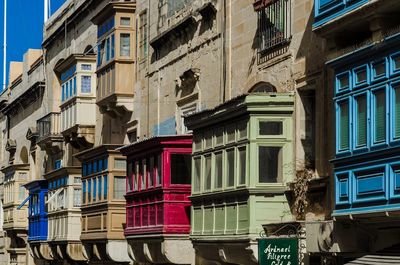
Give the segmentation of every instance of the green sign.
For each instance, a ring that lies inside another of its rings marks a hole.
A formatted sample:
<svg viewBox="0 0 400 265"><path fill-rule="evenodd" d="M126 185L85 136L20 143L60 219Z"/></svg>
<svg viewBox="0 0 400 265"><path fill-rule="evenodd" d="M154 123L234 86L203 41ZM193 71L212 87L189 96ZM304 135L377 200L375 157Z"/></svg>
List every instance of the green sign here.
<svg viewBox="0 0 400 265"><path fill-rule="evenodd" d="M298 238L267 238L265 239L260 239L258 243L259 257L259 265L298 265Z"/></svg>

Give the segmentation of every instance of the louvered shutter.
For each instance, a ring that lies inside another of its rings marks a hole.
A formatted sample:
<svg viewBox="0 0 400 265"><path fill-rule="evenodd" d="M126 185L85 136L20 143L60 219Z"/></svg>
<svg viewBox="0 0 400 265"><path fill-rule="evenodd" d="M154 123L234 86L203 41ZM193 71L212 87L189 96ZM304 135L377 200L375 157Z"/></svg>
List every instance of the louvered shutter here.
<svg viewBox="0 0 400 265"><path fill-rule="evenodd" d="M379 91L375 93L375 142L380 142L385 141L386 135L386 113L385 108L386 104L385 93L384 91Z"/></svg>
<svg viewBox="0 0 400 265"><path fill-rule="evenodd" d="M349 149L349 105L348 101L344 102L340 105L340 127L339 131L340 137L340 149L343 150Z"/></svg>
<svg viewBox="0 0 400 265"><path fill-rule="evenodd" d="M366 95L362 95L364 96L360 96L356 99L357 101L357 146L362 146L366 145L367 141L367 104Z"/></svg>

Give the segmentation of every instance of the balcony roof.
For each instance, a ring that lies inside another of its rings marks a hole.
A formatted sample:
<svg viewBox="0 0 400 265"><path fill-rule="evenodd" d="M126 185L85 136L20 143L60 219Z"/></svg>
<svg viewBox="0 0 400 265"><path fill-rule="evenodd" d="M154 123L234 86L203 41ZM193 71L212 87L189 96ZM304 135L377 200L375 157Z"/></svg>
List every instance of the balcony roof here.
<svg viewBox="0 0 400 265"><path fill-rule="evenodd" d="M57 74L60 74L69 68L71 65L76 64L76 63L81 61L86 62L96 62L96 55L94 54L72 54L69 56L60 62L59 62L55 65L54 70Z"/></svg>
<svg viewBox="0 0 400 265"><path fill-rule="evenodd" d="M75 157L81 161L86 160L87 160L101 156L105 154L118 154L121 152L117 149L123 146L121 145L123 144L104 144L99 146L85 150L74 155L74 157Z"/></svg>
<svg viewBox="0 0 400 265"><path fill-rule="evenodd" d="M170 135L156 136L144 139L140 141L119 148L116 150L120 150L123 155L132 155L137 154L150 149L157 147L161 147L166 145L171 146L189 145L191 148L192 140L192 135L188 134L182 135Z"/></svg>
<svg viewBox="0 0 400 265"><path fill-rule="evenodd" d="M136 10L136 2L114 2L112 1L108 4L101 10L95 15L91 18L92 22L97 25L101 23L109 18L113 15L118 12L125 12L134 13Z"/></svg>

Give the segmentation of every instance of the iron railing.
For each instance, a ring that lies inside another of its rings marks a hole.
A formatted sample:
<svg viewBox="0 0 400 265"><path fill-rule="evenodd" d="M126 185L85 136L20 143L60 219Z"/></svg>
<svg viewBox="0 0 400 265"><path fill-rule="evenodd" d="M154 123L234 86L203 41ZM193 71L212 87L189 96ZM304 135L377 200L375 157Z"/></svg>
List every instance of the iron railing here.
<svg viewBox="0 0 400 265"><path fill-rule="evenodd" d="M260 52L266 52L279 46L289 43L291 38L291 0L272 0L268 1L267 5L257 11L258 15L258 32L260 44Z"/></svg>

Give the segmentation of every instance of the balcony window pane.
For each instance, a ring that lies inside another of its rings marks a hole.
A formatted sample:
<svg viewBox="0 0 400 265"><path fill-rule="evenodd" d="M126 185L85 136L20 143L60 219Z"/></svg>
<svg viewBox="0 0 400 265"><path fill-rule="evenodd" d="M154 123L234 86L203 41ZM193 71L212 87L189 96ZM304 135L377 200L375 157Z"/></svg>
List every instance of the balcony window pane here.
<svg viewBox="0 0 400 265"><path fill-rule="evenodd" d="M383 76L386 72L386 62L384 61L383 61L373 64L373 74L375 78L378 77Z"/></svg>
<svg viewBox="0 0 400 265"><path fill-rule="evenodd" d="M110 44L110 40L108 37L106 40L106 59L107 63L109 61L111 56L109 55L111 55Z"/></svg>
<svg viewBox="0 0 400 265"><path fill-rule="evenodd" d="M262 135L282 135L283 131L283 123L280 121L260 121L259 124L259 134Z"/></svg>
<svg viewBox="0 0 400 265"><path fill-rule="evenodd" d="M278 182L278 178L280 178L281 167L282 167L281 147L275 147L259 146L259 183L274 183Z"/></svg>
<svg viewBox="0 0 400 265"><path fill-rule="evenodd" d="M228 125L226 130L227 136L227 140L228 144L230 142L234 142L235 140L235 125L230 125L229 127Z"/></svg>
<svg viewBox="0 0 400 265"><path fill-rule="evenodd" d="M154 175L155 170L154 161L154 157L151 157L149 161L149 174L148 185L149 187L153 187L154 183L154 177L155 173Z"/></svg>
<svg viewBox="0 0 400 265"><path fill-rule="evenodd" d="M349 73L347 72L342 74L341 74L337 76L337 88L340 90L349 88Z"/></svg>
<svg viewBox="0 0 400 265"><path fill-rule="evenodd" d="M220 129L216 129L215 131L216 145L220 145L223 144L223 128L218 128Z"/></svg>
<svg viewBox="0 0 400 265"><path fill-rule="evenodd" d="M137 160L135 163L135 169L134 184L133 190L138 190L138 186L140 175L140 164Z"/></svg>
<svg viewBox="0 0 400 265"><path fill-rule="evenodd" d="M246 147L242 147L240 148L239 149L239 172L238 170L239 178L239 185L245 184L246 182Z"/></svg>
<svg viewBox="0 0 400 265"><path fill-rule="evenodd" d="M19 189L19 201L23 201L25 199L26 195L26 190L24 186L20 186Z"/></svg>
<svg viewBox="0 0 400 265"><path fill-rule="evenodd" d="M135 163L131 161L131 162L128 163L127 170L127 177L128 187L128 191L132 191L134 189L133 180L135 177L134 171L134 167Z"/></svg>
<svg viewBox="0 0 400 265"><path fill-rule="evenodd" d="M114 199L124 199L125 189L125 177L114 177L114 188L113 192L114 196Z"/></svg>
<svg viewBox="0 0 400 265"><path fill-rule="evenodd" d="M161 185L162 177L162 157L160 153L157 157L156 172L156 186Z"/></svg>
<svg viewBox="0 0 400 265"><path fill-rule="evenodd" d="M205 157L205 162L204 179L204 190L210 190L211 188L211 157L212 156L208 155L206 156Z"/></svg>
<svg viewBox="0 0 400 265"><path fill-rule="evenodd" d="M363 70L361 70L357 72L356 73L356 83L358 84L363 83L367 81L367 72L364 68Z"/></svg>
<svg viewBox="0 0 400 265"><path fill-rule="evenodd" d="M142 159L142 163L141 168L142 169L141 174L141 190L147 189L146 188L147 171L147 166L145 158L143 161Z"/></svg>
<svg viewBox="0 0 400 265"><path fill-rule="evenodd" d="M202 136L197 135L195 136L194 137L194 150L196 151L200 151L202 148Z"/></svg>
<svg viewBox="0 0 400 265"><path fill-rule="evenodd" d="M339 146L340 150L344 150L349 149L349 108L348 101L347 101L340 103L339 110Z"/></svg>
<svg viewBox="0 0 400 265"><path fill-rule="evenodd" d="M114 162L114 168L117 169L125 170L126 168L126 160L124 159L115 159Z"/></svg>
<svg viewBox="0 0 400 265"><path fill-rule="evenodd" d="M235 154L234 149L231 149L226 152L226 159L227 163L226 166L227 168L226 173L227 183L226 183L228 187L234 186L235 180Z"/></svg>
<svg viewBox="0 0 400 265"><path fill-rule="evenodd" d="M82 181L82 202L85 203L86 203L86 180Z"/></svg>
<svg viewBox="0 0 400 265"><path fill-rule="evenodd" d="M57 208L60 209L64 209L65 207L65 190L63 190L58 194L57 199Z"/></svg>
<svg viewBox="0 0 400 265"><path fill-rule="evenodd" d="M190 184L191 180L191 154L171 154L171 184Z"/></svg>
<svg viewBox="0 0 400 265"><path fill-rule="evenodd" d="M73 192L73 207L80 207L81 205L81 196L80 189L74 189Z"/></svg>
<svg viewBox="0 0 400 265"><path fill-rule="evenodd" d="M93 183L93 201L96 201L97 197L97 181L96 177L92 179Z"/></svg>
<svg viewBox="0 0 400 265"><path fill-rule="evenodd" d="M121 17L120 22L121 26L130 26L130 17Z"/></svg>
<svg viewBox="0 0 400 265"><path fill-rule="evenodd" d="M201 163L201 159L202 158L198 157L194 159L194 174L193 187L193 191L195 191L195 192L200 190L200 185Z"/></svg>
<svg viewBox="0 0 400 265"><path fill-rule="evenodd" d="M115 36L113 33L111 36L111 59L114 59L115 55Z"/></svg>
<svg viewBox="0 0 400 265"><path fill-rule="evenodd" d="M215 188L221 188L222 186L223 162L222 152L215 154L215 173L214 171L215 177Z"/></svg>
<svg viewBox="0 0 400 265"><path fill-rule="evenodd" d="M91 189L92 191L91 186L91 179L88 179L87 183L88 187L88 203L92 202L91 201Z"/></svg>
<svg viewBox="0 0 400 265"><path fill-rule="evenodd" d="M81 92L84 93L91 93L91 76L81 76Z"/></svg>
<svg viewBox="0 0 400 265"><path fill-rule="evenodd" d="M238 138L241 139L246 139L247 137L247 121L242 121L238 123Z"/></svg>
<svg viewBox="0 0 400 265"><path fill-rule="evenodd" d="M73 93L75 97L77 93L77 87L76 83L77 85L76 78L75 76L73 79Z"/></svg>
<svg viewBox="0 0 400 265"><path fill-rule="evenodd" d="M129 57L130 55L130 34L124 33L123 32L120 36L120 56L123 57Z"/></svg>
<svg viewBox="0 0 400 265"><path fill-rule="evenodd" d="M367 104L366 95L364 95L356 98L357 110L357 146L362 146L366 145L367 141Z"/></svg>
<svg viewBox="0 0 400 265"><path fill-rule="evenodd" d="M384 90L380 90L375 93L375 104L374 108L375 112L374 122L375 128L374 127L375 133L375 142L380 142L385 141L386 137L386 103L385 92Z"/></svg>
<svg viewBox="0 0 400 265"><path fill-rule="evenodd" d="M109 176L105 175L103 177L104 185L103 183L104 187L103 185L104 189L104 194L103 192L104 196L104 199L107 200L108 196L108 177Z"/></svg>
<svg viewBox="0 0 400 265"><path fill-rule="evenodd" d="M98 176L97 179L98 185L97 183L98 187L98 199L99 201L102 200L102 176Z"/></svg>
<svg viewBox="0 0 400 265"><path fill-rule="evenodd" d="M396 138L400 137L400 85L399 85L394 88L394 127L395 133L394 131L395 138Z"/></svg>
<svg viewBox="0 0 400 265"><path fill-rule="evenodd" d="M205 133L205 148L207 149L212 147L212 133L213 132L209 131Z"/></svg>
<svg viewBox="0 0 400 265"><path fill-rule="evenodd" d="M86 71L90 71L92 66L89 64L82 64L81 66L81 70Z"/></svg>

